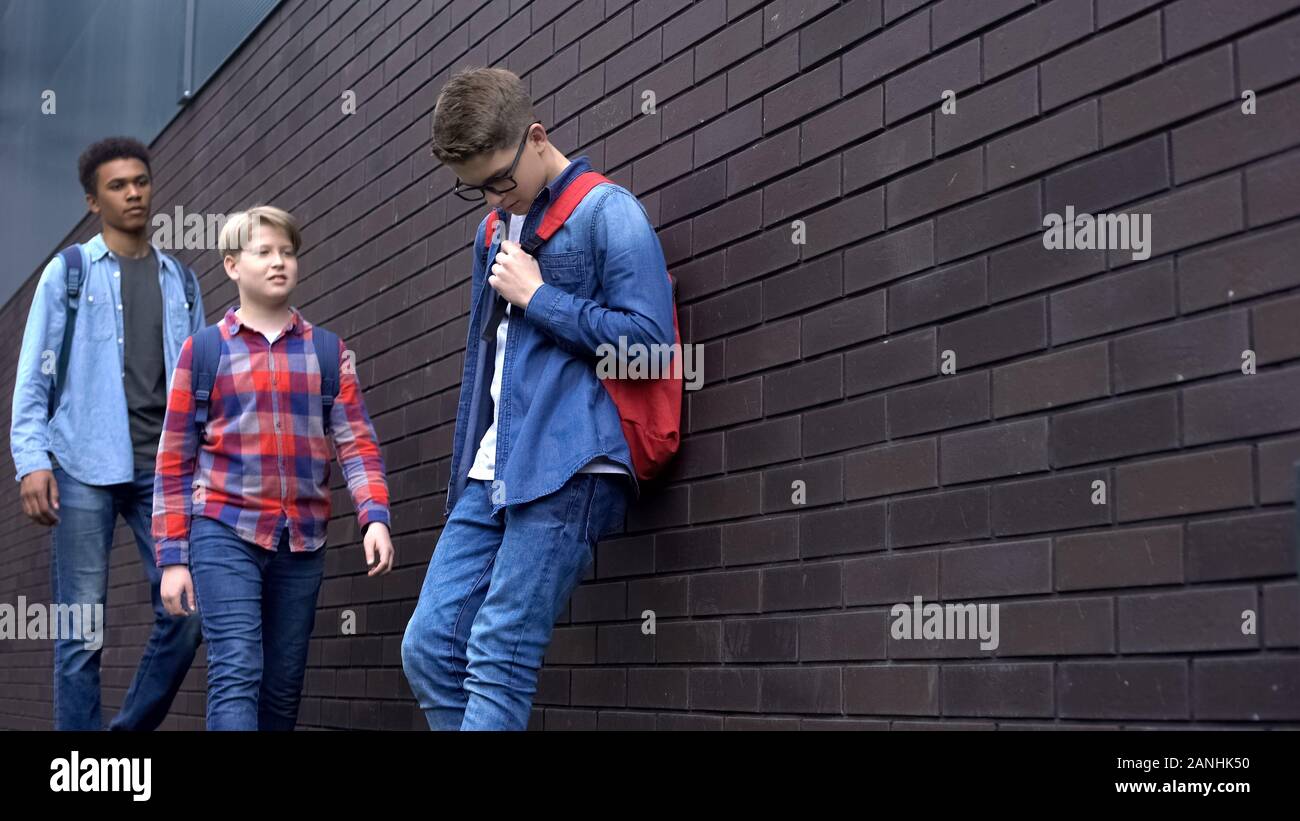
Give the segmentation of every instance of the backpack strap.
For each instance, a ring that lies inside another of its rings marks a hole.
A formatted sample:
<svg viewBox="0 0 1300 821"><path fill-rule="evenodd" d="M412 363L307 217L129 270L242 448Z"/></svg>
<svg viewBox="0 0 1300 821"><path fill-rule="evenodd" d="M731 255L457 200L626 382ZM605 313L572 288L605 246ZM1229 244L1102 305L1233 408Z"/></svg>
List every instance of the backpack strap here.
<svg viewBox="0 0 1300 821"><path fill-rule="evenodd" d="M219 325L208 325L192 336L191 384L195 405L195 424L198 435L198 442L202 443L209 415L210 400L219 364L222 339Z"/></svg>
<svg viewBox="0 0 1300 821"><path fill-rule="evenodd" d="M586 171L573 179L553 202L549 204L533 237L528 238L521 244L525 252L534 257L537 252L566 221L591 189L602 183L611 182L604 175L594 171Z"/></svg>
<svg viewBox="0 0 1300 821"><path fill-rule="evenodd" d="M186 305L187 310L192 310L197 298L197 278L192 269L185 265L177 258L171 255L163 254L168 258L176 265L177 269L181 272L184 286Z"/></svg>
<svg viewBox="0 0 1300 821"><path fill-rule="evenodd" d="M48 417L52 417L58 405L67 374L70 351L72 345L83 277L83 258L80 244L74 244L62 250L59 255L63 262L65 270L65 284L67 300L63 338L57 362L55 382L49 396Z"/></svg>
<svg viewBox="0 0 1300 821"><path fill-rule="evenodd" d="M311 328L313 344L317 358L321 377L322 420L325 430L329 430L329 418L333 403L339 392L340 381L339 340L337 335L321 326L313 325Z"/></svg>

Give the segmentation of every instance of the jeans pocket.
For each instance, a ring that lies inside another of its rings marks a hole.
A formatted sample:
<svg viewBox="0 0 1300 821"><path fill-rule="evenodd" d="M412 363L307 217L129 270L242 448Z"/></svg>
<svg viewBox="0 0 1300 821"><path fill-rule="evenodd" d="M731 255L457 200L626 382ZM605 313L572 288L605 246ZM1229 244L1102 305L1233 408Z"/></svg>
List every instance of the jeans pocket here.
<svg viewBox="0 0 1300 821"><path fill-rule="evenodd" d="M595 473L590 475L593 487L585 529L585 537L588 544L594 551L595 545L606 535L622 528L627 507L627 494L626 479L616 474L607 474Z"/></svg>

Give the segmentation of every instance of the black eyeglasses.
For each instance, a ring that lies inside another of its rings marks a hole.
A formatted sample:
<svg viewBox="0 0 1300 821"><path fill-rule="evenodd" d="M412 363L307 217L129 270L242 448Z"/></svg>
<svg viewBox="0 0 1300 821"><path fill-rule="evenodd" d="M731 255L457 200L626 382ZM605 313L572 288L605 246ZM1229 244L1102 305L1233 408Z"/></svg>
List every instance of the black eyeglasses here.
<svg viewBox="0 0 1300 821"><path fill-rule="evenodd" d="M501 195L517 187L517 183L512 176L520 159L533 125L540 124L541 121L534 121L526 130L515 155L514 160L508 170L502 175L496 175L482 185L474 186L464 184L458 178L453 190L454 194L463 200L476 201L485 199L485 190ZM491 180L499 180L508 184L495 183L489 184Z"/></svg>

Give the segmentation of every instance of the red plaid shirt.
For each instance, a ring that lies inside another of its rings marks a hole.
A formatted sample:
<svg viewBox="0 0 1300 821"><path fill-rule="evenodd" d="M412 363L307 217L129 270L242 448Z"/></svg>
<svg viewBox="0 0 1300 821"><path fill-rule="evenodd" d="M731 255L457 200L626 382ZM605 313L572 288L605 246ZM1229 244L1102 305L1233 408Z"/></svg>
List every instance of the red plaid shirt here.
<svg viewBox="0 0 1300 821"><path fill-rule="evenodd" d="M211 395L204 443L196 449L195 404L191 385L192 337L184 342L173 374L156 466L152 528L158 565L187 564L191 516L204 516L230 525L242 538L269 550L277 549L283 526L289 526L291 551L313 551L324 545L331 504L328 486L330 456L320 401L320 372L311 337L312 327L296 310L273 344L262 333L242 324L232 306L221 321L221 357ZM327 426L363 529L371 522L389 523L388 492L380 449L341 338L339 391Z"/></svg>

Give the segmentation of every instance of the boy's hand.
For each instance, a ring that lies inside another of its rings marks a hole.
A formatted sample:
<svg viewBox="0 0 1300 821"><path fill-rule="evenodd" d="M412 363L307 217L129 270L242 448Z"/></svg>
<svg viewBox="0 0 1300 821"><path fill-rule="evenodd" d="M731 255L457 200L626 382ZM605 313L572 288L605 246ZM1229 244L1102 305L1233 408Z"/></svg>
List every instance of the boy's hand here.
<svg viewBox="0 0 1300 821"><path fill-rule="evenodd" d="M367 526L363 539L363 544L367 565L371 567L367 575L371 576L390 573L394 560L394 550L387 525L381 522L372 522Z"/></svg>
<svg viewBox="0 0 1300 821"><path fill-rule="evenodd" d="M178 564L165 566L160 587L160 594L166 611L173 616L187 616L196 611L196 602L190 572L185 565Z"/></svg>
<svg viewBox="0 0 1300 821"><path fill-rule="evenodd" d="M57 483L51 470L35 470L22 477L20 493L24 513L37 524L51 526L58 522L59 495Z"/></svg>
<svg viewBox="0 0 1300 821"><path fill-rule="evenodd" d="M544 283L536 259L526 253L519 244L509 240L503 240L494 263L491 267L488 282L503 298L520 309L526 309L534 293Z"/></svg>

